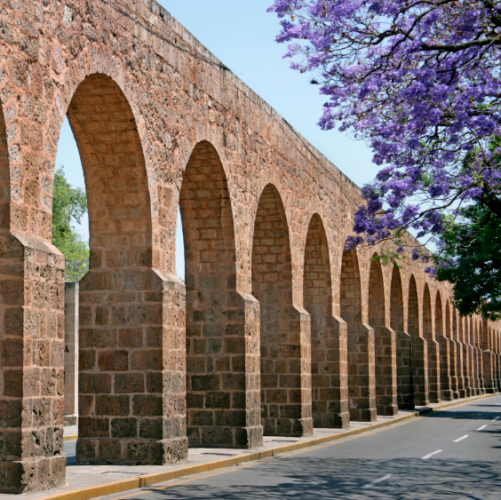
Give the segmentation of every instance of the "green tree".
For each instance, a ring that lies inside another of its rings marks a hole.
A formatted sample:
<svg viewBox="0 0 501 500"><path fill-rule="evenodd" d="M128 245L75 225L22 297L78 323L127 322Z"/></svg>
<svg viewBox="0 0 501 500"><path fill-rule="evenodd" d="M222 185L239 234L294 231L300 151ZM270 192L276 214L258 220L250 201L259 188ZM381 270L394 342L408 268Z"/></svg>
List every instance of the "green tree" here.
<svg viewBox="0 0 501 500"><path fill-rule="evenodd" d="M446 230L442 235L443 241L441 246L434 256L435 261L440 263L436 268L436 278L440 281L448 281L454 284L454 302L461 315L466 316L477 313L488 319L495 321L501 318L501 219L483 204L479 203L460 209L456 218L450 217L444 220Z"/></svg>
<svg viewBox="0 0 501 500"><path fill-rule="evenodd" d="M85 275L88 270L89 264L89 249L88 244L76 230L73 225L75 223L80 223L82 217L87 211L87 198L84 190L80 188L75 188L66 180L62 167L56 170L54 182L53 205L53 214L52 218L53 230L52 243L64 254L66 263L65 270L65 281L69 282L78 281Z"/></svg>

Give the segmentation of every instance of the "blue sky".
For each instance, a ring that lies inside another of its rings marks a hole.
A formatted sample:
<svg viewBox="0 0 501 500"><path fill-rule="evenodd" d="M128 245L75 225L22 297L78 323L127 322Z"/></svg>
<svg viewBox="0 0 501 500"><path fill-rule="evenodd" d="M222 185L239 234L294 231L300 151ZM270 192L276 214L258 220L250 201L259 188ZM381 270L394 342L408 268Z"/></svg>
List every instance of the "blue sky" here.
<svg viewBox="0 0 501 500"><path fill-rule="evenodd" d="M254 91L274 108L312 144L359 186L372 180L379 169L371 162L371 152L363 142L354 141L346 134L334 131L324 132L316 125L322 111L323 97L318 94L318 87L308 84L313 75L302 75L289 68L290 61L282 59L286 48L273 40L279 31L279 25L276 16L266 11L272 0L253 0L249 2L236 2L232 0L192 0L188 2L177 0L159 0L161 4L204 45ZM60 137L56 162L57 167L63 165L67 179L75 186L84 187L83 175L77 148L66 119ZM180 223L178 223L176 265L179 275L184 276L184 259ZM88 221L86 218L79 230L84 236L88 238Z"/></svg>

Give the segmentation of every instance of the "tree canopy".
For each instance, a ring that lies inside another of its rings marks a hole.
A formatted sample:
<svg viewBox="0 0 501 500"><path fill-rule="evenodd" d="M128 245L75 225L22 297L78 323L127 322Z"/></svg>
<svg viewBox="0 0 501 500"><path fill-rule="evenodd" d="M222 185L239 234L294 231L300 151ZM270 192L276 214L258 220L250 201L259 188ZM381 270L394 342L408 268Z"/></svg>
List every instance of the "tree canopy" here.
<svg viewBox="0 0 501 500"><path fill-rule="evenodd" d="M276 41L289 44L286 56L293 58L292 67L302 72L313 72L326 101L319 125L326 130L338 128L368 142L374 153L373 161L382 167L375 180L362 189L366 202L355 215L354 233L349 245L372 244L389 239L407 229L414 230L418 236L453 251L461 251L458 246L450 246L449 235L455 220L462 214L460 223L454 231L461 231L468 221L475 225L470 212L460 212L467 205L480 205L480 209L501 218L500 161L501 146L496 138L501 136L501 9L499 2L486 0L277 0L269 10L279 14L282 29ZM435 266L428 266L428 272L434 273L440 268L449 269L445 274L451 278L451 260L441 260L443 252L436 253ZM424 254L414 247L412 253L414 260ZM456 276L456 286L468 285ZM402 245L398 252L405 253L407 245ZM477 244L485 244L487 239L480 239ZM462 262L458 255L455 266ZM472 234L481 235L472 228Z"/></svg>
<svg viewBox="0 0 501 500"><path fill-rule="evenodd" d="M88 269L89 255L89 249L88 244L74 228L74 223L80 223L83 215L87 212L87 200L85 192L80 188L75 188L70 185L65 176L63 169L59 168L55 173L53 197L53 213L52 218L53 230L52 243L64 254L66 262L65 271L65 279L67 282L78 281L84 276Z"/></svg>

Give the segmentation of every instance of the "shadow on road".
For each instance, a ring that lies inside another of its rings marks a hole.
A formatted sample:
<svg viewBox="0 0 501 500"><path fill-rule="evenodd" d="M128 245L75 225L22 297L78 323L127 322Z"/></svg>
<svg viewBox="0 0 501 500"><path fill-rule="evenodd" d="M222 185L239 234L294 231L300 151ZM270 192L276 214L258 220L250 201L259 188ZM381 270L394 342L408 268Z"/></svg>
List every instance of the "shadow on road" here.
<svg viewBox="0 0 501 500"><path fill-rule="evenodd" d="M493 420L498 414L493 412L479 411L445 411L432 411L428 413L423 414L420 416L427 418L444 418L472 420ZM500 416L501 414L501 406L500 408Z"/></svg>
<svg viewBox="0 0 501 500"><path fill-rule="evenodd" d="M420 500L452 499L457 500L466 499L499 500L501 488L501 463L446 460L395 459L380 461L375 460L302 458L291 457L272 463L264 463L245 469L236 469L230 473L219 475L163 490L152 488L146 495L149 500L280 500L294 498L309 500L338 499L358 500L373 499ZM384 477L387 479L376 484L372 482ZM145 500L144 492L139 499Z"/></svg>

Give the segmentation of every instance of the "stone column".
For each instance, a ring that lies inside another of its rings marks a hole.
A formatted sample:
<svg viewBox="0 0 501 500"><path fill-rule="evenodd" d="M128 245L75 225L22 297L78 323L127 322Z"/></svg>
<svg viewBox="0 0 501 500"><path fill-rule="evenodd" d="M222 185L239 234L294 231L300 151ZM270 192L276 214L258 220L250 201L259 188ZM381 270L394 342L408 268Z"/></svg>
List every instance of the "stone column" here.
<svg viewBox="0 0 501 500"><path fill-rule="evenodd" d="M412 410L415 408L414 397L413 369L412 362L412 336L405 332L399 331L396 333L397 337L397 398L398 408L401 410Z"/></svg>
<svg viewBox="0 0 501 500"><path fill-rule="evenodd" d="M136 268L123 274L96 270L91 269L80 283L80 309L79 438L77 442L77 459L78 463L138 465L172 463L187 458L188 444L186 433L186 350L185 327L185 285L177 278L157 270ZM120 283L115 289L106 290L104 284Z"/></svg>
<svg viewBox="0 0 501 500"><path fill-rule="evenodd" d="M369 422L377 420L375 376L375 347L374 330L369 326L362 323L354 323L348 325L348 345L349 403L350 419L353 421L367 421Z"/></svg>
<svg viewBox="0 0 501 500"><path fill-rule="evenodd" d="M385 326L374 326L375 338L375 361L376 383L376 394L377 414L390 416L398 414L397 391L396 333L392 329Z"/></svg>
<svg viewBox="0 0 501 500"><path fill-rule="evenodd" d="M347 327L345 321L338 317L329 317L325 329L325 335L319 336L312 345L312 391L314 428L348 428L350 424L350 416L348 406L348 392Z"/></svg>
<svg viewBox="0 0 501 500"><path fill-rule="evenodd" d="M427 341L422 337L416 335L412 335L412 357L413 377L414 399L415 406L428 406L430 402L429 400L428 383L428 358Z"/></svg>
<svg viewBox="0 0 501 500"><path fill-rule="evenodd" d="M441 334L437 335L440 352L440 398L447 401L453 400L452 379L451 374L452 368L450 363L452 347L453 347L451 342L448 338Z"/></svg>
<svg viewBox="0 0 501 500"><path fill-rule="evenodd" d="M64 371L64 421L65 425L76 425L78 421L78 353L79 317L78 313L79 305L79 283L65 283L65 304L64 308L65 320L65 338Z"/></svg>
<svg viewBox="0 0 501 500"><path fill-rule="evenodd" d="M46 490L64 485L66 460L63 453L64 355L64 258L56 248L43 240L25 235L0 232L0 493L25 493L31 491Z"/></svg>

